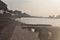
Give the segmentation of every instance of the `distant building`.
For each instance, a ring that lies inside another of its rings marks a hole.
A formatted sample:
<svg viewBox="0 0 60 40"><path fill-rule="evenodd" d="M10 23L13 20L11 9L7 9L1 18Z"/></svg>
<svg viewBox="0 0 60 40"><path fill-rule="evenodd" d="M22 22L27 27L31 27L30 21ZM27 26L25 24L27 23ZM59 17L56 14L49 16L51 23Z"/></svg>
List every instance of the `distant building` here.
<svg viewBox="0 0 60 40"><path fill-rule="evenodd" d="M57 15L56 18L60 18L60 15Z"/></svg>

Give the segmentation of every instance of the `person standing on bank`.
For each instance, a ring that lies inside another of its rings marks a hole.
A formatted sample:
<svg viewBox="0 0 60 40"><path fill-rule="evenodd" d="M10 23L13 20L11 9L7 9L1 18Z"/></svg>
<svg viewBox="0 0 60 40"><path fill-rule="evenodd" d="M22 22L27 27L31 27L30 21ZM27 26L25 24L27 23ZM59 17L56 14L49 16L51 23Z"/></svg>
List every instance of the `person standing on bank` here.
<svg viewBox="0 0 60 40"><path fill-rule="evenodd" d="M6 16L5 16L6 15L6 11L8 10L7 5L4 2L0 0L0 26L1 28L0 29L2 28L1 26L3 26L4 22L3 22L5 19ZM3 20L3 21L2 20Z"/></svg>
<svg viewBox="0 0 60 40"><path fill-rule="evenodd" d="M11 18L13 17L11 17L12 15L6 12L8 12L7 4L6 4L2 1L0 0L0 40L11 40L8 38L10 38L12 31L13 29L14 31L15 24L14 26L14 22Z"/></svg>
<svg viewBox="0 0 60 40"><path fill-rule="evenodd" d="M47 29L49 28L40 28L38 32L39 33L38 36L40 40L51 40L51 32Z"/></svg>

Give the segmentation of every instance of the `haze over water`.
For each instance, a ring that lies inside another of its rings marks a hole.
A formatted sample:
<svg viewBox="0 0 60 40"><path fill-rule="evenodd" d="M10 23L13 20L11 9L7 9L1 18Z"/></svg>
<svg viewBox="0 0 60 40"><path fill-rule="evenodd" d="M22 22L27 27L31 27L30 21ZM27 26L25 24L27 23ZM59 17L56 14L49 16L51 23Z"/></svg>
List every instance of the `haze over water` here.
<svg viewBox="0 0 60 40"><path fill-rule="evenodd" d="M23 18L19 19L19 18L15 20L17 20L23 23L28 24L49 24L53 26L57 26L60 27L60 19L56 19L48 18Z"/></svg>

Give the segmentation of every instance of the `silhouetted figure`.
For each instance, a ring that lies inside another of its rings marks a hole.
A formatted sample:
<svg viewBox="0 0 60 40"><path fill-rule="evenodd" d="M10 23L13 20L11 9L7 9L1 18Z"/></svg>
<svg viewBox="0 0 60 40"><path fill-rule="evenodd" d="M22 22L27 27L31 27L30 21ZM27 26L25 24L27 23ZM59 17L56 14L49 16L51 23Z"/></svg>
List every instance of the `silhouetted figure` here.
<svg viewBox="0 0 60 40"><path fill-rule="evenodd" d="M10 18L11 17L11 14L8 14L8 13L3 13L3 14L0 14L0 26L1 28L0 29L2 29L3 27L1 27L1 26L5 26L5 24L8 24L8 23L11 19Z"/></svg>
<svg viewBox="0 0 60 40"><path fill-rule="evenodd" d="M40 40L51 40L51 35L50 37L51 33L48 29L49 28L40 28L38 32L39 33L38 36Z"/></svg>
<svg viewBox="0 0 60 40"><path fill-rule="evenodd" d="M7 5L8 4L6 4L2 1L0 0L0 29L4 28L1 26L4 26L5 21L8 21L6 20L8 16L9 18L9 15L8 15L4 12L8 10Z"/></svg>
<svg viewBox="0 0 60 40"><path fill-rule="evenodd" d="M40 40L47 40L47 37L45 36L47 36L44 29L41 29L38 36L39 36Z"/></svg>
<svg viewBox="0 0 60 40"><path fill-rule="evenodd" d="M0 0L0 40L11 40L9 39L11 35L13 30L14 30L15 25L13 19L12 20L12 15L10 13L6 13L7 10L8 12L7 4L6 4L2 1Z"/></svg>

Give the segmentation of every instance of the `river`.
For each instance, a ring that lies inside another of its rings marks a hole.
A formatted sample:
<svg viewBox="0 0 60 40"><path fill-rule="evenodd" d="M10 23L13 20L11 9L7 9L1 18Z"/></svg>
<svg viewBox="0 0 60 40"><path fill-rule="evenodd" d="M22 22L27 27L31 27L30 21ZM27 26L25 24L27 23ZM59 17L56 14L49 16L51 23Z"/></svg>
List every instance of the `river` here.
<svg viewBox="0 0 60 40"><path fill-rule="evenodd" d="M27 17L23 17L21 18L17 18L16 20L23 23L28 24L49 24L53 26L58 26L59 28L60 24L60 19L48 18L31 18Z"/></svg>

